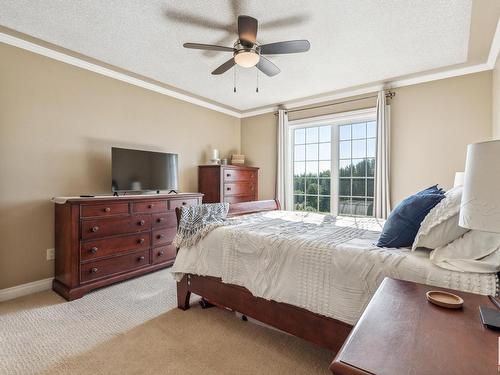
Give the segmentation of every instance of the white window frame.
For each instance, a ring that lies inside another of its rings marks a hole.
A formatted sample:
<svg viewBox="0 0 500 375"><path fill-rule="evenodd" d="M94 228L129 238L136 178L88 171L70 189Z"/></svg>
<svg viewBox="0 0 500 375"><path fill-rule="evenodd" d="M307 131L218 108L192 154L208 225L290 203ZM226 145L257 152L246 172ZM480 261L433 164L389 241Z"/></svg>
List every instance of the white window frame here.
<svg viewBox="0 0 500 375"><path fill-rule="evenodd" d="M332 164L330 193L331 199L330 203L331 213L336 216L338 213L338 178L339 161L338 138L339 126L366 121L376 121L376 107L364 109L344 112L289 121L287 126L285 139L286 145L285 174L285 207L289 210L293 210L293 170L294 131L295 129L330 125L332 126L331 150Z"/></svg>

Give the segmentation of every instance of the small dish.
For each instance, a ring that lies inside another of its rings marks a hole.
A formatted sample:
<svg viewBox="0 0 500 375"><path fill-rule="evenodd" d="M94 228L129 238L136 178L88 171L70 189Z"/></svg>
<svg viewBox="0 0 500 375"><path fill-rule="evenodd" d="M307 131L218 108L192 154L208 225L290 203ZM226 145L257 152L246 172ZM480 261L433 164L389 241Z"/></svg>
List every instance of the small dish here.
<svg viewBox="0 0 500 375"><path fill-rule="evenodd" d="M442 291L428 291L426 294L427 300L432 303L441 307L453 309L458 309L462 307L464 302L462 298L454 294L448 292Z"/></svg>

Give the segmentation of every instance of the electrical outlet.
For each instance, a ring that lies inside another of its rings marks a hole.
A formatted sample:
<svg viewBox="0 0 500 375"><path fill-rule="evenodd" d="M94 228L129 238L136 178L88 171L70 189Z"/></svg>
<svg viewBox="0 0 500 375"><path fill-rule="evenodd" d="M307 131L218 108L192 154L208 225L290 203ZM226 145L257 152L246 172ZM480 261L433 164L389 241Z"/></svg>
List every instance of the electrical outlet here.
<svg viewBox="0 0 500 375"><path fill-rule="evenodd" d="M46 250L46 259L49 260L54 260L55 258L55 249L53 248L51 248Z"/></svg>

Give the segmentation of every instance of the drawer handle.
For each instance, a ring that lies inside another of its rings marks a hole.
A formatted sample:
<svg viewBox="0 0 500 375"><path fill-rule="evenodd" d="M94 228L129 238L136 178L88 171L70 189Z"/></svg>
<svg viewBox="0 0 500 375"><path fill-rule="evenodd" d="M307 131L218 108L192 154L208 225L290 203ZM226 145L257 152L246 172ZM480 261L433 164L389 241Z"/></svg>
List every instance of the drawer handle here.
<svg viewBox="0 0 500 375"><path fill-rule="evenodd" d="M96 247L92 247L90 250L90 251L92 254L96 254L98 250L98 248Z"/></svg>
<svg viewBox="0 0 500 375"><path fill-rule="evenodd" d="M105 209L104 207L104 212L110 212L111 210L111 208L110 207L106 207Z"/></svg>
<svg viewBox="0 0 500 375"><path fill-rule="evenodd" d="M164 251L163 250L158 252L158 256L163 256L164 255Z"/></svg>
<svg viewBox="0 0 500 375"><path fill-rule="evenodd" d="M143 244L145 241L145 239L144 238L140 238L138 241L139 244Z"/></svg>
<svg viewBox="0 0 500 375"><path fill-rule="evenodd" d="M91 231L95 233L96 232L100 229L99 228L98 226L95 226L91 228Z"/></svg>
<svg viewBox="0 0 500 375"><path fill-rule="evenodd" d="M157 238L160 239L165 237L165 234L161 234L157 235Z"/></svg>
<svg viewBox="0 0 500 375"><path fill-rule="evenodd" d="M231 191L231 187L227 187L227 191Z"/></svg>
<svg viewBox="0 0 500 375"><path fill-rule="evenodd" d="M98 268L95 267L90 269L90 273L97 273L98 272Z"/></svg>
<svg viewBox="0 0 500 375"><path fill-rule="evenodd" d="M152 209L150 208L153 208L154 205L153 204L149 204L148 207L148 208Z"/></svg>
<svg viewBox="0 0 500 375"><path fill-rule="evenodd" d="M225 177L231 177L231 174L229 173L225 175L227 176Z"/></svg>
<svg viewBox="0 0 500 375"><path fill-rule="evenodd" d="M143 261L145 258L144 256L140 256L138 259L139 262Z"/></svg>
<svg viewBox="0 0 500 375"><path fill-rule="evenodd" d="M143 226L145 225L145 220L140 220L138 223L138 225Z"/></svg>
<svg viewBox="0 0 500 375"><path fill-rule="evenodd" d="M159 217L157 220L158 224L159 223L164 221L164 218L163 217Z"/></svg>
<svg viewBox="0 0 500 375"><path fill-rule="evenodd" d="M184 201L183 200L182 205L186 205L188 203Z"/></svg>

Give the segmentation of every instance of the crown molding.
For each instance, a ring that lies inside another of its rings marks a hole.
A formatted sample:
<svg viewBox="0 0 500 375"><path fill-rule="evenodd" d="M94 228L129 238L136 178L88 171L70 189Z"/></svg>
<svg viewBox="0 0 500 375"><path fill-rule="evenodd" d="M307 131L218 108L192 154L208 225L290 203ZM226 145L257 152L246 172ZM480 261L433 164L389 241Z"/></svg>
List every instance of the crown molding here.
<svg viewBox="0 0 500 375"><path fill-rule="evenodd" d="M241 118L241 112L228 109L192 96L188 95L131 76L84 60L58 51L53 50L11 35L4 33L0 33L0 42L10 45L62 62L103 75L115 79L155 92L187 102L209 109L229 115L234 117Z"/></svg>
<svg viewBox="0 0 500 375"><path fill-rule="evenodd" d="M337 100L343 98L371 93L384 89L398 88L427 82L485 71L494 69L500 50L500 21L499 19L486 63L458 68L453 68L436 73L424 74L409 78L383 82L361 88L353 89L345 88L332 93L317 96L307 99L300 99L264 107L241 111L229 109L199 98L170 89L94 63L45 47L5 33L0 33L0 42L7 44L63 62L115 79L149 90L219 112L238 118L246 118L277 111L280 106L289 109L313 105L324 102Z"/></svg>

